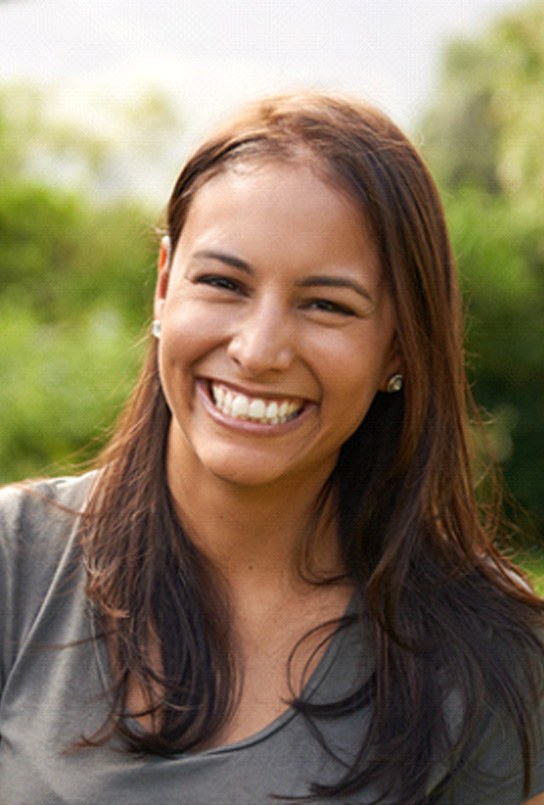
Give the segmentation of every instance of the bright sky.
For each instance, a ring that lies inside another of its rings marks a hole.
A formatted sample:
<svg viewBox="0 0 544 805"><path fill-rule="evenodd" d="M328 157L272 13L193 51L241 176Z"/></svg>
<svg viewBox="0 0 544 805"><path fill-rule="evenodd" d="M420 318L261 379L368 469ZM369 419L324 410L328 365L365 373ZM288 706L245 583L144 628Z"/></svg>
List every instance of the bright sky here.
<svg viewBox="0 0 544 805"><path fill-rule="evenodd" d="M470 35L485 27L494 14L525 5L521 0L344 0L93 0L37 0L33 2L0 3L0 80L24 73L41 79L97 76L109 82L108 76L133 74L142 82L147 74L154 80L179 89L180 95L198 98L205 108L227 94L226 103L263 91L304 84L350 90L372 97L404 124L420 109L433 85L441 46L453 34Z"/></svg>
<svg viewBox="0 0 544 805"><path fill-rule="evenodd" d="M484 30L495 15L527 5L521 0L262 0L36 0L0 2L0 81L24 77L60 86L71 113L92 127L99 113L89 98L88 89L99 87L123 100L152 87L162 88L181 107L188 143L199 138L203 130L248 99L261 94L301 87L344 90L367 97L389 113L401 126L410 128L431 96L436 85L441 48L454 35L470 36Z"/></svg>

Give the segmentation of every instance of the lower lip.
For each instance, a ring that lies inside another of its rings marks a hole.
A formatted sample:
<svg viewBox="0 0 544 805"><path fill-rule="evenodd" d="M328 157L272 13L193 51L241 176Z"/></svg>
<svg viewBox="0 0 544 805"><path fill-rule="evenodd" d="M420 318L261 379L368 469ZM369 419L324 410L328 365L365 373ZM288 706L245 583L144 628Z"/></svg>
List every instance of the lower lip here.
<svg viewBox="0 0 544 805"><path fill-rule="evenodd" d="M265 424L252 421L235 418L224 414L215 406L209 395L207 382L202 380L197 380L196 385L198 394L206 410L214 421L230 429L253 434L265 435L278 435L287 433L299 427L310 415L316 404L307 402L301 412L294 418L284 423L278 424Z"/></svg>

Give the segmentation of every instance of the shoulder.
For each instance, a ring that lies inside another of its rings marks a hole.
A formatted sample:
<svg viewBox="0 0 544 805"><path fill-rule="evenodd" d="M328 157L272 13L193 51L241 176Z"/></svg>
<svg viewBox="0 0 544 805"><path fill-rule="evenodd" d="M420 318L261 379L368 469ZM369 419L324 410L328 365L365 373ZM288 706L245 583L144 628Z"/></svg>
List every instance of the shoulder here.
<svg viewBox="0 0 544 805"><path fill-rule="evenodd" d="M33 534L48 530L56 524L80 514L97 473L91 472L79 477L60 478L14 484L0 489L0 542L4 547L15 539L25 540Z"/></svg>
<svg viewBox="0 0 544 805"><path fill-rule="evenodd" d="M17 583L24 583L27 589L32 589L31 582L38 583L38 577L46 575L58 561L70 542L74 543L79 519L96 474L89 473L81 477L63 478L17 484L0 489L0 560L2 580L0 587L10 588Z"/></svg>
<svg viewBox="0 0 544 805"><path fill-rule="evenodd" d="M480 671L485 689L467 702L460 685L451 685L444 707L450 741L458 739L463 728L464 736L446 763L435 769L434 779L445 773L429 801L443 805L459 805L469 802L474 805L486 805L490 802L519 803L544 791L544 632L536 617L532 624L521 616L516 631L494 627L482 631L479 641L481 660ZM529 795L523 795L525 761L531 781ZM467 664L464 672L474 679L478 668Z"/></svg>
<svg viewBox="0 0 544 805"><path fill-rule="evenodd" d="M57 501L65 506L84 502L91 484L97 476L97 471L91 471L79 476L62 477L47 479L28 480L5 485L0 488L0 513L7 507L13 506L15 502L31 498L53 501Z"/></svg>
<svg viewBox="0 0 544 805"><path fill-rule="evenodd" d="M0 556L4 563L17 556L25 557L36 548L41 550L54 549L55 544L61 544L73 528L84 508L86 500L97 474L92 472L79 477L65 478L18 483L0 489Z"/></svg>
<svg viewBox="0 0 544 805"><path fill-rule="evenodd" d="M67 478L13 485L0 489L0 684L13 664L18 649L30 633L45 600L52 596L52 591L64 592L76 576L73 572L82 566L80 560L78 532L79 517L93 483L94 472L78 478Z"/></svg>
<svg viewBox="0 0 544 805"><path fill-rule="evenodd" d="M544 791L544 701L541 694L540 702L536 702L532 711L533 725L527 732L528 744L531 748L529 771L530 777L530 787L528 793L524 795L523 759L527 757L527 746L522 746L518 732L504 702L493 710L489 709L465 746L455 766L442 780L430 797L430 802L442 805L462 805L469 802L473 805L487 805L491 802L510 803L520 803Z"/></svg>
<svg viewBox="0 0 544 805"><path fill-rule="evenodd" d="M31 604L31 598L37 601L44 595L55 572L61 563L67 564L75 554L79 519L96 474L90 473L80 477L66 478L12 485L0 490L0 606L8 613Z"/></svg>
<svg viewBox="0 0 544 805"><path fill-rule="evenodd" d="M0 686L1 690L22 649L31 636L46 609L45 602L58 601L61 595L64 599L76 580L82 578L83 564L80 559L79 534L80 515L93 483L94 472L78 478L66 478L13 485L0 490ZM48 611L47 618L58 609L56 602Z"/></svg>

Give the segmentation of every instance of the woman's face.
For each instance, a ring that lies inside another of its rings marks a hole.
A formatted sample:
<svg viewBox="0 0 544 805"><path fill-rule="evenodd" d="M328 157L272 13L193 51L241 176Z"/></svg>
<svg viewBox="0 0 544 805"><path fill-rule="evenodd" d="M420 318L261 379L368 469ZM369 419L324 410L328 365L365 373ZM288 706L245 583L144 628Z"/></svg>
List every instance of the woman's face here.
<svg viewBox="0 0 544 805"><path fill-rule="evenodd" d="M169 269L166 249L161 252L154 313L162 325L159 353L161 383L173 417L169 441L169 470L200 481L212 476L237 485L268 488L270 484L323 483L334 467L340 448L364 418L375 395L399 366L394 344L395 325L391 301L382 278L375 247L354 205L345 196L321 180L309 166L268 162L232 168L210 179L195 195Z"/></svg>

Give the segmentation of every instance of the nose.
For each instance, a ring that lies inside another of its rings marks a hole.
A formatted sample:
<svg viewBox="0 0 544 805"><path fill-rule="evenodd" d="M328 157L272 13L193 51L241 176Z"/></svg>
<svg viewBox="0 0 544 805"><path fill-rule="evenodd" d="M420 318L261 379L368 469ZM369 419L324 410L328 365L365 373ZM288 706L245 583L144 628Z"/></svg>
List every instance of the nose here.
<svg viewBox="0 0 544 805"><path fill-rule="evenodd" d="M294 335L292 325L287 315L283 315L278 305L273 304L255 306L236 327L229 344L227 350L229 356L247 376L258 376L271 372L278 372L287 370L294 359Z"/></svg>

